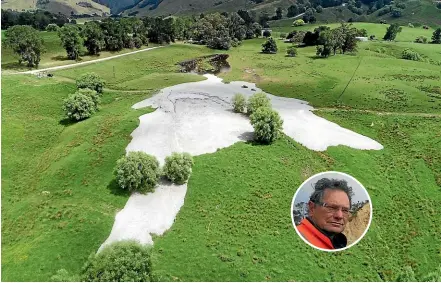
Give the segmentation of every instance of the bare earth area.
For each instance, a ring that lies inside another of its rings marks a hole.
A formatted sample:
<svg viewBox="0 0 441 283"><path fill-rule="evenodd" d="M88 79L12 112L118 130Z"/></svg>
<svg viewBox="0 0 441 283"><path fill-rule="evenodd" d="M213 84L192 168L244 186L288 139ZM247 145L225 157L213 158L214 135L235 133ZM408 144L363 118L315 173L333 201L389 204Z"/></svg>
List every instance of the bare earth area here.
<svg viewBox="0 0 441 283"><path fill-rule="evenodd" d="M368 202L367 204L365 204L349 222L346 227L343 233L345 234L348 240L348 245L352 244L354 242L360 238L368 227L371 212L370 205Z"/></svg>
<svg viewBox="0 0 441 283"><path fill-rule="evenodd" d="M135 109L150 106L157 108L155 112L140 116L140 125L132 134L133 139L125 151L141 151L156 156L162 165L164 158L174 152L188 152L193 155L215 152L219 148L227 147L239 141L245 141L253 138L253 129L247 116L232 112L231 98L237 93L241 93L248 97L255 93L263 91L251 83L238 81L227 84L223 83L221 79L213 75L205 75L207 80L198 82L186 83L166 88L151 98L145 100L134 105ZM111 234L103 245L116 241L127 239L135 239L144 244L152 244L151 234L162 235L173 223L175 217L184 202L187 185L177 186L166 184L160 184L153 193L145 195L133 194L122 211L118 213ZM274 109L278 111L284 121L283 128L284 133L311 150L324 151L329 146L345 145L356 149L373 150L379 150L383 148L381 144L369 138L351 131L327 120L317 116L312 112L313 108L304 101L295 99L278 97L268 94Z"/></svg>

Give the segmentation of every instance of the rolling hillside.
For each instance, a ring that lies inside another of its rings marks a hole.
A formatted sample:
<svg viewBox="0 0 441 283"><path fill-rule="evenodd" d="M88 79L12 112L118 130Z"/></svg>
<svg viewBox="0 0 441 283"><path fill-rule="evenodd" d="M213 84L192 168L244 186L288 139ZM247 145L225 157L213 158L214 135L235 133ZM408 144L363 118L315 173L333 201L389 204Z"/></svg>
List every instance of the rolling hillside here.
<svg viewBox="0 0 441 283"><path fill-rule="evenodd" d="M2 0L1 3L2 9L9 9L21 11L24 10L29 10L40 9L47 10L53 13L60 13L68 15L75 14L92 14L105 15L110 14L110 9L107 7L91 0Z"/></svg>

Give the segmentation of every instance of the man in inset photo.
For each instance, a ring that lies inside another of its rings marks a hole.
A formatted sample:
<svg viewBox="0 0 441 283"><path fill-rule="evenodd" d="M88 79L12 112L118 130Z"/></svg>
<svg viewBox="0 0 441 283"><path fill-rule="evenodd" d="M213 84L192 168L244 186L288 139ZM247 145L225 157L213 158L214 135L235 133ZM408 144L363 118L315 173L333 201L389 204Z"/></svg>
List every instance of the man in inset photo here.
<svg viewBox="0 0 441 283"><path fill-rule="evenodd" d="M314 190L311 195L308 204L308 216L302 220L296 228L301 235L311 244L319 248L326 249L338 249L346 247L347 243L347 238L343 233L349 218L351 206L351 198L353 195L352 188L348 186L347 181L334 179L322 178L315 183Z"/></svg>

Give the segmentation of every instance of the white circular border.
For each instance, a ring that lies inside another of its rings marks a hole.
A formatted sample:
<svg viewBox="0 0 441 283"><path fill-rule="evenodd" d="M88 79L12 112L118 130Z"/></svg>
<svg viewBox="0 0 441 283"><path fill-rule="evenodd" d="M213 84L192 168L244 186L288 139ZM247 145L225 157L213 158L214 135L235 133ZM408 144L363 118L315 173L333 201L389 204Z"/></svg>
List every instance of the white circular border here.
<svg viewBox="0 0 441 283"><path fill-rule="evenodd" d="M310 246L314 248L322 251L331 252L336 252L345 250L350 248L358 243L365 235L369 229L371 224L373 213L372 201L368 192L364 186L355 178L348 174L342 172L336 171L325 171L327 172L322 172L314 175L310 177L301 184L294 195L292 201L290 213L293 226L296 232L301 239ZM297 194L304 185L313 178L323 174L339 174L345 177L350 178L356 182L365 191L367 195L369 200L370 210L370 215L369 222L366 229L361 236L353 243L343 248L337 249L331 249L333 250L319 248L313 245L306 240L299 232L295 224L293 214L294 202L296 198Z"/></svg>

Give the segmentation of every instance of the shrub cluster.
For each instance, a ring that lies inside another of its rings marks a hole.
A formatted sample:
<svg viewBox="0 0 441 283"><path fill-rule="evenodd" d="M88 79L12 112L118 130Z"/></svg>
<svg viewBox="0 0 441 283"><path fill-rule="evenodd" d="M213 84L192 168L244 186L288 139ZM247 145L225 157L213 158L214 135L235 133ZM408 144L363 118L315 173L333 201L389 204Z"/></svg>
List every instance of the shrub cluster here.
<svg viewBox="0 0 441 283"><path fill-rule="evenodd" d="M178 153L174 152L171 156L166 157L164 166L163 171L164 175L172 182L178 184L184 184L189 178L191 174L194 163L193 159L191 155L187 153Z"/></svg>
<svg viewBox="0 0 441 283"><path fill-rule="evenodd" d="M93 73L89 73L81 76L76 82L78 89L75 93L71 95L63 101L63 105L62 107L67 117L72 120L78 121L86 119L90 117L99 110L100 99L104 85L104 81L97 75Z"/></svg>
<svg viewBox="0 0 441 283"><path fill-rule="evenodd" d="M245 113L246 109L246 99L244 95L239 93L236 93L232 99L233 108L234 112L239 113Z"/></svg>
<svg viewBox="0 0 441 283"><path fill-rule="evenodd" d="M120 241L106 247L100 252L96 254L92 254L87 261L82 270L81 279L86 282L145 282L152 281L152 273L151 248L147 246L142 245L135 241Z"/></svg>
<svg viewBox="0 0 441 283"><path fill-rule="evenodd" d="M130 191L138 191L143 192L152 191L159 179L161 171L158 160L153 156L143 152L130 152L126 155L118 160L115 170L116 178L119 186L123 189Z"/></svg>
<svg viewBox="0 0 441 283"><path fill-rule="evenodd" d="M415 43L422 43L424 44L428 42L428 38L424 36L419 36L415 39Z"/></svg>
<svg viewBox="0 0 441 283"><path fill-rule="evenodd" d="M297 55L297 48L295 46L291 46L287 48L287 56L292 57L298 56Z"/></svg>
<svg viewBox="0 0 441 283"><path fill-rule="evenodd" d="M408 48L407 48L403 51L402 56L402 58L408 60L418 61L422 61L423 59L420 54L415 51Z"/></svg>

